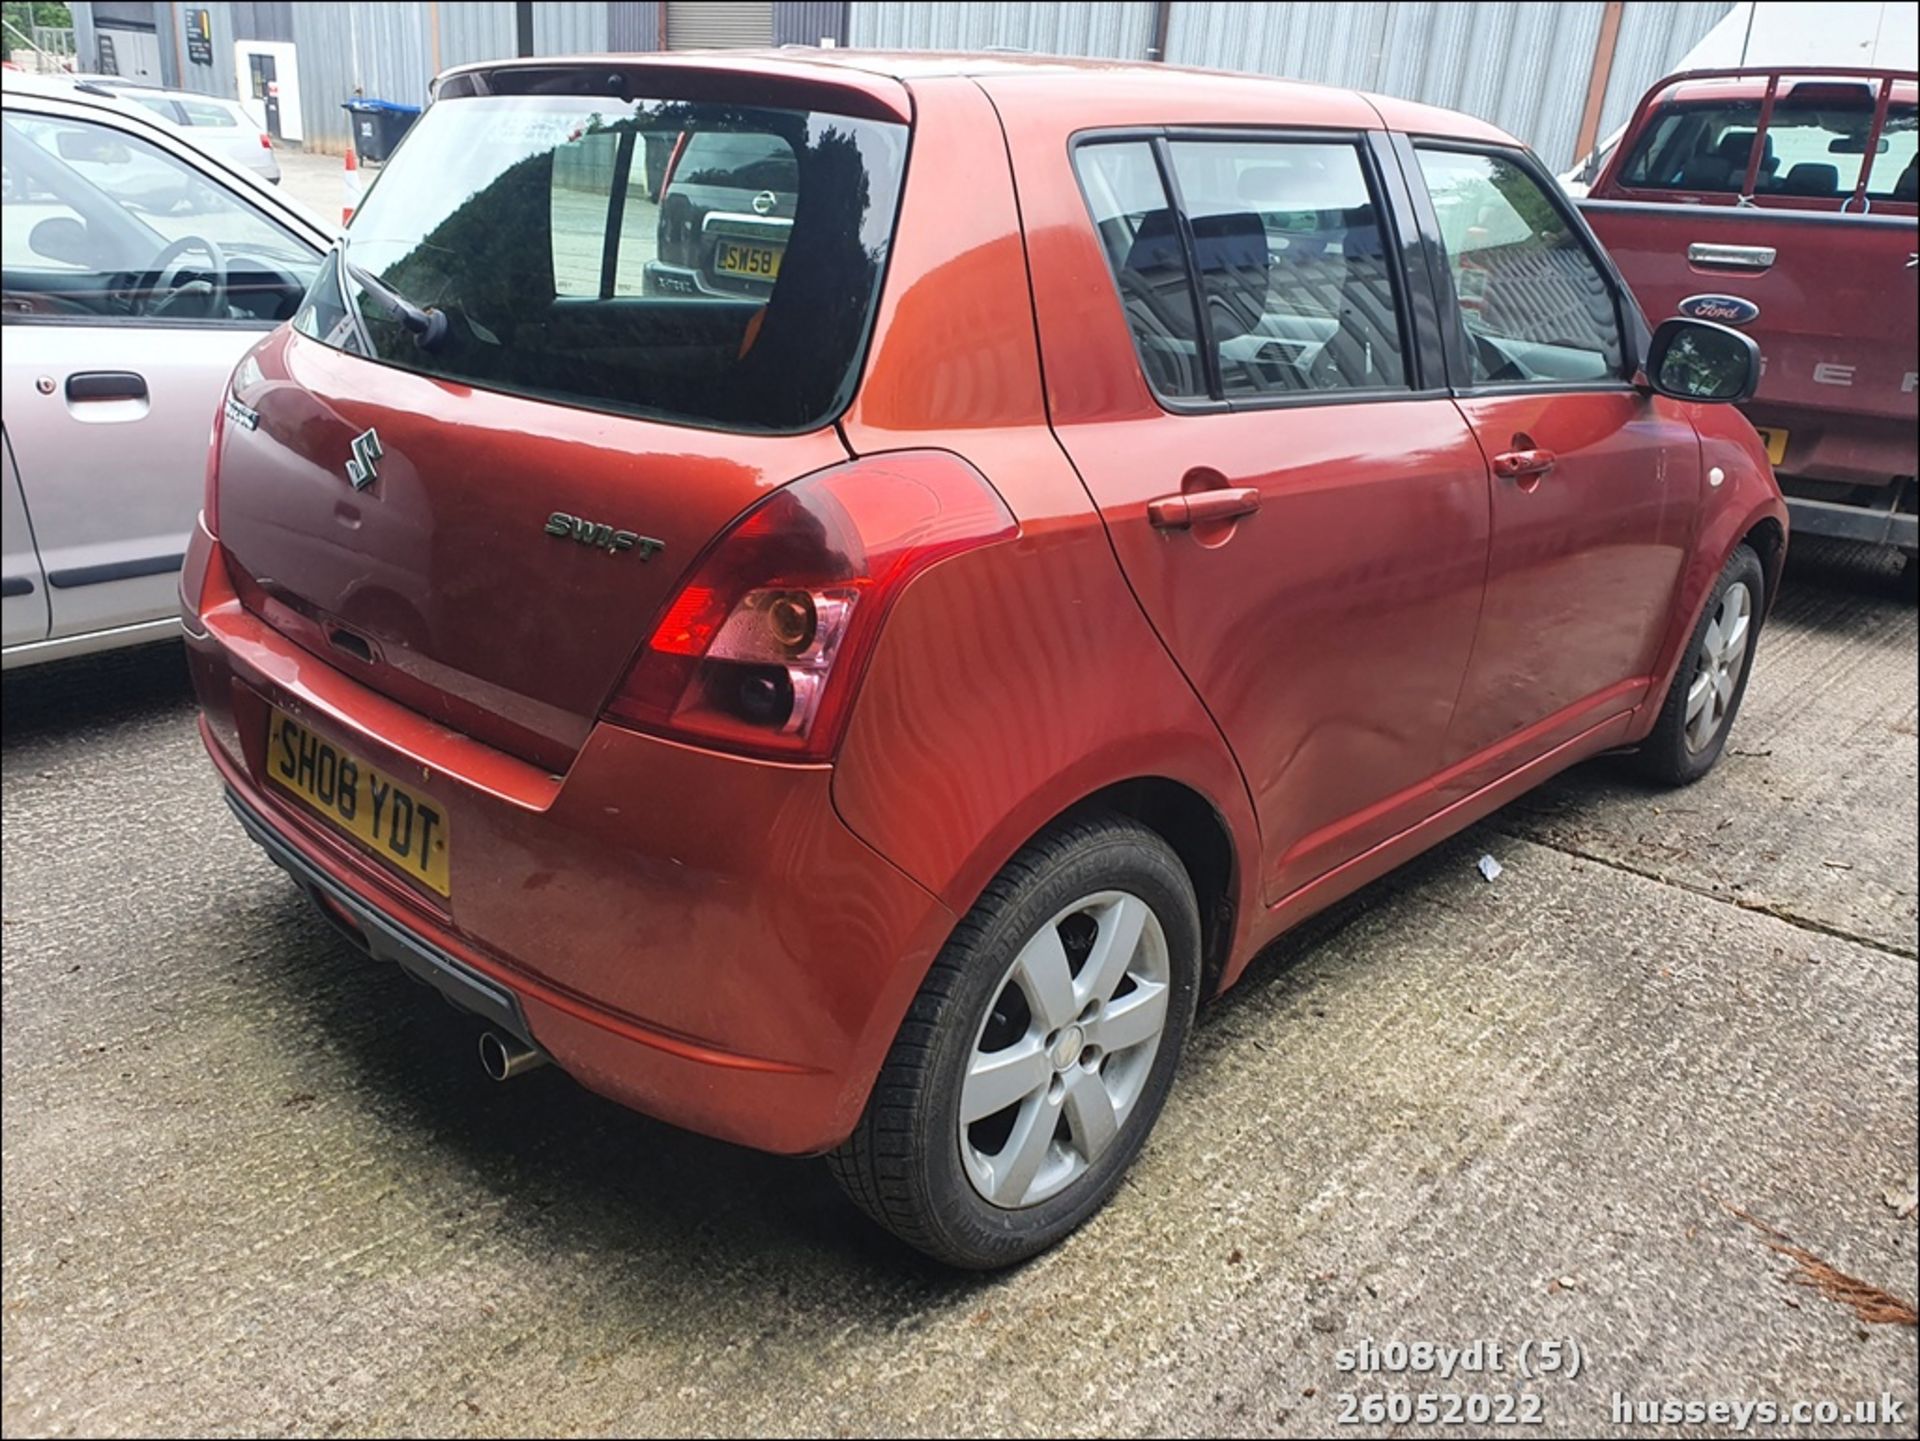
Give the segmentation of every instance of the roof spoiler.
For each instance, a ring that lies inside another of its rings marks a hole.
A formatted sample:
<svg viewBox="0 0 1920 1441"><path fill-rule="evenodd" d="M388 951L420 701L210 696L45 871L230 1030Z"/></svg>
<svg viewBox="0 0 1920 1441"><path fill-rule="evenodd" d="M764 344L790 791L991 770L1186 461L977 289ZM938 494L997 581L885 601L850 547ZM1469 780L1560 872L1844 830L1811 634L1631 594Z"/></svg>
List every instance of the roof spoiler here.
<svg viewBox="0 0 1920 1441"><path fill-rule="evenodd" d="M897 80L842 64L798 59L784 52L744 52L726 58L692 55L596 55L528 58L473 63L445 71L428 88L432 100L491 95L569 94L609 95L622 100L630 98L751 103L821 111L895 123L911 123L912 105L906 87Z"/></svg>

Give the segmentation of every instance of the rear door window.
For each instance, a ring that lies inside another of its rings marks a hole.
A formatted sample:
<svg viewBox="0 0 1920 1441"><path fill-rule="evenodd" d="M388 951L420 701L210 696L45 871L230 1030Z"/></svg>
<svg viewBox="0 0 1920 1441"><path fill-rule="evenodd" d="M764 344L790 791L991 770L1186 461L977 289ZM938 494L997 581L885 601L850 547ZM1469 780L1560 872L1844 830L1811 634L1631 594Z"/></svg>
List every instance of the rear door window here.
<svg viewBox="0 0 1920 1441"><path fill-rule="evenodd" d="M1192 228L1194 251L1217 351L1222 394L1228 398L1401 387L1407 384L1400 325L1381 213L1354 145L1333 143L1174 141L1169 148L1182 206Z"/></svg>
<svg viewBox="0 0 1920 1441"><path fill-rule="evenodd" d="M1624 351L1616 296L1601 266L1540 184L1518 165L1497 155L1420 147L1417 154L1438 220L1473 381L1482 385L1607 381L1621 378Z"/></svg>
<svg viewBox="0 0 1920 1441"><path fill-rule="evenodd" d="M1149 141L1119 141L1082 145L1074 157L1087 203L1107 257L1144 373L1158 395L1167 399L1255 400L1360 390L1400 389L1408 385L1402 319L1381 211L1355 144L1300 141L1174 139L1164 151L1180 204L1173 205Z"/></svg>
<svg viewBox="0 0 1920 1441"><path fill-rule="evenodd" d="M517 394L717 428L781 432L815 428L844 408L862 360L893 230L908 142L906 126L821 112L715 103L545 94L447 97L430 106L357 212L336 266L316 284L295 326L309 335L395 366ZM393 296L448 317L446 339L422 349L394 306Z"/></svg>
<svg viewBox="0 0 1920 1441"><path fill-rule="evenodd" d="M1112 272L1143 373L1158 396L1176 400L1206 399L1210 389L1199 336L1195 290L1179 235L1177 218L1166 193L1151 145L1143 141L1081 146L1075 157L1081 183Z"/></svg>

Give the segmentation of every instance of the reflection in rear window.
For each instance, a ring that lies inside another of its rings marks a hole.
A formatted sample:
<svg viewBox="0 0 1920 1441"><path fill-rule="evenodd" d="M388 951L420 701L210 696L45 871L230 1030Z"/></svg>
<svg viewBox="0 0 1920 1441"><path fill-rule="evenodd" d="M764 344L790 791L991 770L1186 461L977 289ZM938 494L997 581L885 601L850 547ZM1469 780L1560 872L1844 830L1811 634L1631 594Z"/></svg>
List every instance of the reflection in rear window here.
<svg viewBox="0 0 1920 1441"><path fill-rule="evenodd" d="M294 325L307 335L389 364L466 383L572 404L717 428L774 432L805 430L829 421L848 400L864 351L894 221L907 145L907 127L827 113L712 103L544 94L443 99L428 109L356 214L341 256L314 285ZM393 295L446 314L447 337L430 350L417 344L390 304Z"/></svg>

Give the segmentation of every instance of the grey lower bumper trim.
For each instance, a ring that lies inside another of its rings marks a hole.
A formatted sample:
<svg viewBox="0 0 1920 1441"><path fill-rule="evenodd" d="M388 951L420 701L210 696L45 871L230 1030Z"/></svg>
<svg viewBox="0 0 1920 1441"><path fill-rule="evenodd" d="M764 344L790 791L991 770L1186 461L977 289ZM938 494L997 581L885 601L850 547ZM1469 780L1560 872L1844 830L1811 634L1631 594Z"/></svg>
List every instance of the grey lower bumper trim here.
<svg viewBox="0 0 1920 1441"><path fill-rule="evenodd" d="M536 1046L516 995L369 905L304 858L256 811L229 787L225 799L247 833L315 901L317 909L345 935L374 959L394 962L414 978L434 988L453 1005L477 1015L529 1046ZM324 897L352 917L359 931L340 925L327 906L318 903Z"/></svg>
<svg viewBox="0 0 1920 1441"><path fill-rule="evenodd" d="M1792 528L1795 534L1814 535L1896 547L1913 552L1920 537L1920 519L1913 514L1788 496L1787 501Z"/></svg>

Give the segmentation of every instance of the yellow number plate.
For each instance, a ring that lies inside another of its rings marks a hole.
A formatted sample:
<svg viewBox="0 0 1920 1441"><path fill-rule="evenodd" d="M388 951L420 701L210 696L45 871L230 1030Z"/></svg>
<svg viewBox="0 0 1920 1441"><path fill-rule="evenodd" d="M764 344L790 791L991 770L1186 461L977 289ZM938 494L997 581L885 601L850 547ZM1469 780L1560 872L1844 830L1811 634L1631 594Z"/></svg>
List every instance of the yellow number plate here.
<svg viewBox="0 0 1920 1441"><path fill-rule="evenodd" d="M1788 445L1789 431L1780 429L1756 428L1759 436L1763 441L1770 463L1776 466L1784 463Z"/></svg>
<svg viewBox="0 0 1920 1441"><path fill-rule="evenodd" d="M716 273L742 276L770 281L777 279L783 255L783 247L764 245L739 244L722 240L716 245L714 266Z"/></svg>
<svg viewBox="0 0 1920 1441"><path fill-rule="evenodd" d="M342 751L276 710L270 712L267 770L269 778L337 829L348 833L388 865L446 897L449 893L449 826L441 807L406 788L372 766Z"/></svg>

